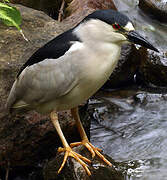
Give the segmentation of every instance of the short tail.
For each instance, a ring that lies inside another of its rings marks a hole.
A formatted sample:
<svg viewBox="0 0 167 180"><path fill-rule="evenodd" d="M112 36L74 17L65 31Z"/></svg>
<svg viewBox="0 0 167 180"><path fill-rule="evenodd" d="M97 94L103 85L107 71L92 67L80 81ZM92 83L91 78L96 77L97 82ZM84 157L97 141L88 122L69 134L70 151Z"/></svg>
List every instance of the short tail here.
<svg viewBox="0 0 167 180"><path fill-rule="evenodd" d="M20 100L19 95L20 97L20 92L18 92L17 83L18 83L17 80L18 79L16 79L12 87L8 97L7 100L5 107L8 112L11 113L17 109L27 108L25 107L29 106L27 103L22 100Z"/></svg>
<svg viewBox="0 0 167 180"><path fill-rule="evenodd" d="M12 112L11 111L13 105L16 101L16 86L17 80L16 80L13 85L10 92L8 97L7 100L5 107L8 112Z"/></svg>

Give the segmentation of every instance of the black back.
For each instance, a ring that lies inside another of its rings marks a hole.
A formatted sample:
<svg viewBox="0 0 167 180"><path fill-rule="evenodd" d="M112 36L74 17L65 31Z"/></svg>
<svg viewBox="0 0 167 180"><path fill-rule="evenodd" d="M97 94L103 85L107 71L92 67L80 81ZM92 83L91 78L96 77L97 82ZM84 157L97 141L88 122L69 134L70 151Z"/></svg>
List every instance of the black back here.
<svg viewBox="0 0 167 180"><path fill-rule="evenodd" d="M30 66L39 62L43 61L45 59L52 59L50 58L56 59L60 57L65 54L66 50L67 52L69 48L70 48L72 44L69 42L74 41L80 41L79 38L72 33L72 29L69 30L65 32L66 33L61 34L52 40L50 41L42 47L37 50L28 60L21 68L17 76L18 77L24 69L28 66Z"/></svg>

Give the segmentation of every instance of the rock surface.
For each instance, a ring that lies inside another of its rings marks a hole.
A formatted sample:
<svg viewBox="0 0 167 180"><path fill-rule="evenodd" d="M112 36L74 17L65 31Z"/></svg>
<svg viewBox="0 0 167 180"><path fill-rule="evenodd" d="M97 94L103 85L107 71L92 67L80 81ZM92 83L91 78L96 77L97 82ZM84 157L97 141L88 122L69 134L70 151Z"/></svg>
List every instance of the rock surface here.
<svg viewBox="0 0 167 180"><path fill-rule="evenodd" d="M113 165L112 167L109 167L101 161L97 156L92 161L92 165L89 165L88 167L92 174L90 177L86 174L85 170L83 169L81 165L72 158L69 158L65 166L60 174L57 174L57 172L59 168L60 167L64 157L64 155L62 152L61 154L57 154L57 156L46 163L43 169L44 179L45 180L61 180L59 179L67 180L71 179L72 180L117 180L123 180L125 177L122 172L117 169L118 168L118 164L115 163L111 158L107 157ZM91 159L90 152L86 149L80 146L75 148L74 147L75 153L76 152L83 155L83 156L88 158Z"/></svg>
<svg viewBox="0 0 167 180"><path fill-rule="evenodd" d="M65 19L67 16L71 16L72 14L72 18L76 19L75 22L78 18L79 22L82 18L83 17L87 15L91 12L97 9L116 9L116 8L113 1L111 0L84 0L86 1L79 0L56 0L58 1L50 0L40 0L42 1L34 0L12 0L9 2L14 3L21 4L27 7L33 8L34 9L43 11L47 14L55 19L58 19L59 13L62 13L63 18L61 19ZM63 1L64 1L64 5L62 9L61 8Z"/></svg>
<svg viewBox="0 0 167 180"><path fill-rule="evenodd" d="M116 10L116 7L113 1L111 0L84 0L86 1L78 0L72 0L68 7L67 7L65 11L67 15L66 20L65 18L64 22L68 22L69 20L73 25L73 22L80 21L86 16L92 12L98 9L112 9Z"/></svg>
<svg viewBox="0 0 167 180"><path fill-rule="evenodd" d="M167 23L167 2L163 0L139 0L139 5L140 9L144 10L143 11L151 16L156 19L162 22L163 22Z"/></svg>
<svg viewBox="0 0 167 180"><path fill-rule="evenodd" d="M138 72L137 77L138 79L136 80L141 81L143 82L141 83L151 87L155 86L159 86L166 87L167 85L167 80L166 76L167 72L167 52L163 51L162 51L159 53L158 53L151 51L147 51L143 48L141 48L139 52L140 52L139 56L140 56L141 61Z"/></svg>

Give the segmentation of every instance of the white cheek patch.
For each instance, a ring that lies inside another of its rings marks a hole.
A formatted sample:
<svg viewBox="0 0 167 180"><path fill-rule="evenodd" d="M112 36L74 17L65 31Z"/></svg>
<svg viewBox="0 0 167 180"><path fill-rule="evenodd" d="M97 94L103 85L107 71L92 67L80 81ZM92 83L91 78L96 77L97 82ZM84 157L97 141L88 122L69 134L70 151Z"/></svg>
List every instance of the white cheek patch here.
<svg viewBox="0 0 167 180"><path fill-rule="evenodd" d="M132 24L131 22L128 22L126 26L123 28L127 31L134 31L135 29Z"/></svg>

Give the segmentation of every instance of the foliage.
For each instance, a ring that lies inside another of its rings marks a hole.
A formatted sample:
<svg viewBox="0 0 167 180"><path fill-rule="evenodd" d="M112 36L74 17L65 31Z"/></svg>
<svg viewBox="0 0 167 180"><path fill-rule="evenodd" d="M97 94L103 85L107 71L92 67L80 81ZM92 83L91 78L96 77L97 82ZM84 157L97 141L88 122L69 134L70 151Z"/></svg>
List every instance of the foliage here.
<svg viewBox="0 0 167 180"><path fill-rule="evenodd" d="M15 26L20 32L21 30L20 26L21 22L21 15L19 11L14 7L13 7L5 3L10 1L8 0L3 0L3 4L1 1L0 3L0 20L5 24L8 26Z"/></svg>

